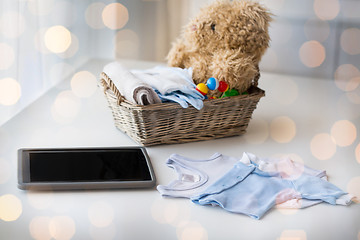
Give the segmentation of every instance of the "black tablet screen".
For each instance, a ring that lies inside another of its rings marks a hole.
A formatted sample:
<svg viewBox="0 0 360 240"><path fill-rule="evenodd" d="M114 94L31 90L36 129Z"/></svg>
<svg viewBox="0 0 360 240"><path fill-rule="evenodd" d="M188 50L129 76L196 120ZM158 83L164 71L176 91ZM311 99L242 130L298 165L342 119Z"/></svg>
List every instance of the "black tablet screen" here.
<svg viewBox="0 0 360 240"><path fill-rule="evenodd" d="M144 154L140 149L123 149L121 150L88 150L52 151L30 152L29 155L30 177L30 182L68 182L110 181L142 181L151 180L151 176L147 164Z"/></svg>

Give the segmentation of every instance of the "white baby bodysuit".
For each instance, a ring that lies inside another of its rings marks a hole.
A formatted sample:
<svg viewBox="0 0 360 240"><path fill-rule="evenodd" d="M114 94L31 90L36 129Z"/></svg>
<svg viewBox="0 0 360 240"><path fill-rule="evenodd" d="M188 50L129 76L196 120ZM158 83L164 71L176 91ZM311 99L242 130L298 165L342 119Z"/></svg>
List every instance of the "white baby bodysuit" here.
<svg viewBox="0 0 360 240"><path fill-rule="evenodd" d="M288 158L284 159L272 158L258 158L253 154L244 152L241 159L239 158L231 157L216 153L211 157L209 159L197 160L190 159L176 154L172 154L167 161L167 165L175 170L178 174L178 178L167 185L158 185L157 189L162 196L171 197L177 197L190 198L197 195L215 182L230 170L236 163L241 162L246 165L256 165L261 170L265 172L278 172L286 179L294 179L303 174L320 178L326 178L326 172L310 168L302 164L294 162ZM276 206L280 208L304 208L321 202L320 200L290 199Z"/></svg>
<svg viewBox="0 0 360 240"><path fill-rule="evenodd" d="M157 189L162 196L173 197L177 197L190 198L195 195L204 190L213 183L220 177L224 175L239 159L237 158L225 156L219 153L216 153L208 159L199 160L195 160L184 157L176 154L172 154L169 158L166 163L169 167L173 168L178 174L178 179L173 181L167 185L158 185Z"/></svg>

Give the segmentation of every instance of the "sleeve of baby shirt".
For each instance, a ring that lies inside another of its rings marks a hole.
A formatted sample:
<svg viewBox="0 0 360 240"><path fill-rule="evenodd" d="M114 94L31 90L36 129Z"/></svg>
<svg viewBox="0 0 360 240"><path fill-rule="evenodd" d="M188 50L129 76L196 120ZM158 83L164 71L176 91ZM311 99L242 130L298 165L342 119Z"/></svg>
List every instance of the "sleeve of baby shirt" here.
<svg viewBox="0 0 360 240"><path fill-rule="evenodd" d="M294 185L296 191L297 191L301 194L302 198L312 200L321 200L325 202L329 203L333 205L339 204L340 205L347 205L351 204L353 197L339 188L333 184L326 181L320 178L312 176L304 175L297 179L292 181Z"/></svg>

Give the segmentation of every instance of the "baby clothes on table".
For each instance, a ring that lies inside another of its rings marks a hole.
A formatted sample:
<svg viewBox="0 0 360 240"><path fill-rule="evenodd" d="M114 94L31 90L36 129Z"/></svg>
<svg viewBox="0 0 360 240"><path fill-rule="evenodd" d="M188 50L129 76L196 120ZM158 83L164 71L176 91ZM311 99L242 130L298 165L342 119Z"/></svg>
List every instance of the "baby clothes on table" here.
<svg viewBox="0 0 360 240"><path fill-rule="evenodd" d="M313 169L301 163L295 162L288 157L283 159L275 158L262 158L258 157L253 154L249 153L244 153L240 161L247 165L253 164L263 171L268 172L278 172L282 178L289 179L295 179L299 177L304 174L321 178L327 181L326 171ZM281 203L277 202L277 208L304 208L312 206L322 202L322 200L313 200L298 198L294 198Z"/></svg>
<svg viewBox="0 0 360 240"><path fill-rule="evenodd" d="M227 156L217 153L208 159L198 160L191 159L175 154L171 155L167 161L167 165L175 170L178 175L178 179L173 181L167 185L160 185L156 188L162 196L171 197L177 197L190 198L196 196L227 173L236 163L241 162L247 165L256 165L261 170L268 172L278 172L285 178L296 178L303 174L313 176L320 178L326 178L326 172L324 171L316 170L299 163L294 162L288 158L283 159L275 158L260 158L250 153L245 152L241 159ZM323 202L320 200L311 200L294 198L284 202L278 203L277 207L282 208L303 208Z"/></svg>
<svg viewBox="0 0 360 240"><path fill-rule="evenodd" d="M157 189L162 196L173 197L178 197L189 198L199 193L204 190L218 179L218 177L224 175L239 159L237 158L225 156L219 153L216 153L208 159L195 160L181 156L177 154L172 154L167 161L166 164L177 172L179 178L166 185L158 185Z"/></svg>
<svg viewBox="0 0 360 240"><path fill-rule="evenodd" d="M200 194L191 198L194 203L202 205L217 205L230 212L245 214L255 219L259 219L276 204L284 202L291 199L298 199L302 198L312 200L320 200L334 205L336 204L347 205L351 203L352 196L344 192L332 184L318 177L303 174L297 178L283 178L279 172L265 172L261 170L253 164L248 165L238 162L231 170Z"/></svg>

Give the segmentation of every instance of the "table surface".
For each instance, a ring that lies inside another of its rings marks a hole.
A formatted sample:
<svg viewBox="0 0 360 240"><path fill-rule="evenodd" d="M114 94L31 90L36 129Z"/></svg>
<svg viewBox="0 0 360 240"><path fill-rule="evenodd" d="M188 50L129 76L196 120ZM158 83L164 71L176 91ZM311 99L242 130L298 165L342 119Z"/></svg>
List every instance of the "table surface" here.
<svg viewBox="0 0 360 240"><path fill-rule="evenodd" d="M156 189L96 191L53 191L45 192L25 191L17 189L17 149L27 147L104 147L133 146L138 145L126 135L115 128L111 113L103 94L96 86L95 80L108 60L92 60L78 70L93 73L93 77L78 80L69 76L0 128L0 239L210 239L360 239L360 204L353 204L349 206L334 206L324 203L309 208L296 210L272 209L260 220L255 220L244 215L229 213L218 207L210 207L198 206L185 199L162 198ZM313 168L326 170L329 177L329 181L345 191L360 195L360 136L359 85L355 91L347 91L341 90L345 85L332 80L318 79L263 73L258 85L266 91L266 96L260 100L251 120L246 134L236 137L190 143L147 147L157 178L157 184L167 184L176 177L175 172L164 163L173 152L195 159L202 159L210 156L217 152L230 156L240 157L244 151L253 153L262 157L279 156L288 156ZM130 61L123 61L128 68L148 68L158 63Z"/></svg>

